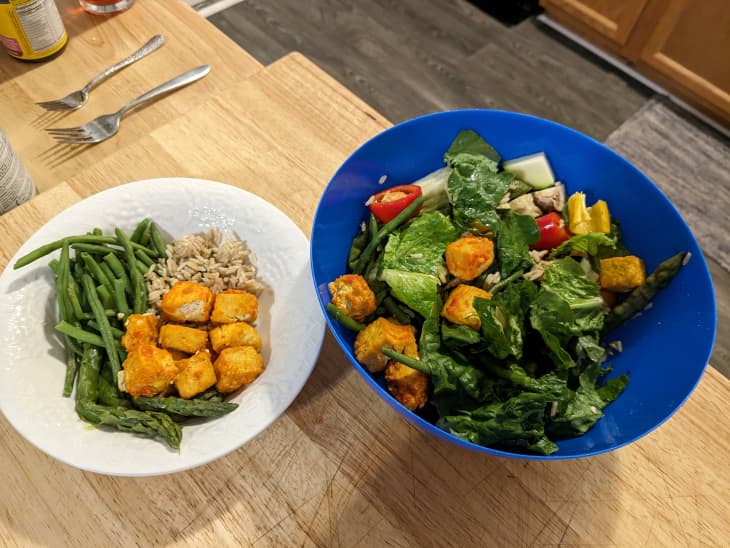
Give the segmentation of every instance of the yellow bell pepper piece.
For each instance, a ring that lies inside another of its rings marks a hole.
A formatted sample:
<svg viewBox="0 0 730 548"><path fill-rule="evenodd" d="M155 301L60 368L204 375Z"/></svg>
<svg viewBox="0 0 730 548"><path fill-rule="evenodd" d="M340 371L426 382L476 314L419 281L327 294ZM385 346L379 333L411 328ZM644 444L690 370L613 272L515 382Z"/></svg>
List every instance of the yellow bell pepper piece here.
<svg viewBox="0 0 730 548"><path fill-rule="evenodd" d="M569 197L568 202L569 230L574 234L583 234L594 232L610 233L611 228L610 221L610 216L607 204L604 200L598 200L592 207L586 207L586 195L582 192L577 192Z"/></svg>

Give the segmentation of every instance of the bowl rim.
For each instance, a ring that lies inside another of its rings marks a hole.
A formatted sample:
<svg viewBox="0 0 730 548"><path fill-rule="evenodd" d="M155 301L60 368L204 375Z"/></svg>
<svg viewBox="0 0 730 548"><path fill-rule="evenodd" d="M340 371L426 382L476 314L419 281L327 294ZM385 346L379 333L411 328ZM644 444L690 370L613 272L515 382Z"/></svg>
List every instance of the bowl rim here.
<svg viewBox="0 0 730 548"><path fill-rule="evenodd" d="M321 195L316 208L310 233L310 267L316 296L328 327L346 358L378 396L406 420L442 440L479 453L518 460L554 461L580 459L614 451L640 440L667 422L682 407L697 388L708 367L717 336L717 302L713 281L703 253L698 253L699 257L692 256L692 260L701 261L701 275L706 281L712 299L710 320L711 334L703 365L682 399L659 421L651 427L612 446L586 451L580 454L560 454L559 450L550 455L544 455L512 452L475 444L441 428L409 410L392 397L354 357L347 349L349 345L338 332L338 322L327 313L326 304L318 287L315 266L315 233L325 197L336 179L350 161L373 143L402 128L423 123L431 119L459 115L471 115L482 116L491 114L522 118L549 125L581 139L585 139L607 152L645 181L682 222L696 248L702 250L694 234L676 206L656 184L636 166L604 143L575 129L545 118L529 114L499 109L464 108L434 112L422 115L397 123L368 139L354 150L340 165L330 178Z"/></svg>

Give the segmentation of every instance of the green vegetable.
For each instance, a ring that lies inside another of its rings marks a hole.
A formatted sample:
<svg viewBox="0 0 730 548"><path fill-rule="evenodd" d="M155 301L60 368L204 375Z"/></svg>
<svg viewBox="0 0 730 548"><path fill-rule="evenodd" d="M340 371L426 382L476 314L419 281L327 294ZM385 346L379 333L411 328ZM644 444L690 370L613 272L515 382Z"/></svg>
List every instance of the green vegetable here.
<svg viewBox="0 0 730 548"><path fill-rule="evenodd" d="M530 245L538 241L540 236L536 221L532 217L515 213L511 211L506 211L500 223L497 238L496 253L501 277L506 278L518 270L528 269L533 263L529 253Z"/></svg>
<svg viewBox="0 0 730 548"><path fill-rule="evenodd" d="M30 252L16 261L12 269L19 269L52 252L62 248L65 243L71 244L80 243L103 244L118 244L117 239L113 237L94 235L82 235L64 238L44 245ZM136 249L141 249L151 256L157 256L156 252L149 248L133 242L132 247Z"/></svg>
<svg viewBox="0 0 730 548"><path fill-rule="evenodd" d="M173 397L138 397L133 399L133 404L137 407L143 410L168 412L187 417L193 416L200 417L218 417L229 413L238 408L238 404L230 402L219 402L200 399L185 399Z"/></svg>
<svg viewBox="0 0 730 548"><path fill-rule="evenodd" d="M143 236L147 231L149 227L151 222L151 218L145 218L137 224L130 238L130 242L140 242Z"/></svg>
<svg viewBox="0 0 730 548"><path fill-rule="evenodd" d="M166 246L164 242L164 239L159 228L156 223L152 222L150 225L149 230L151 237L152 242L157 254L161 258L167 258L166 250Z"/></svg>
<svg viewBox="0 0 730 548"><path fill-rule="evenodd" d="M501 160L499 153L490 145L476 132L472 130L462 130L457 135L447 151L444 155L444 160L449 164L466 162L470 161L477 162L481 162L486 158L494 164L494 171L497 171L497 166Z"/></svg>
<svg viewBox="0 0 730 548"><path fill-rule="evenodd" d="M607 332L617 327L644 309L659 291L667 286L678 273L684 263L687 253L680 252L662 262L646 279L644 284L634 289L625 300L614 307L606 317L603 329Z"/></svg>
<svg viewBox="0 0 730 548"><path fill-rule="evenodd" d="M338 308L331 302L326 304L326 309L330 314L347 328L353 331L360 331L366 327L362 324L351 318Z"/></svg>
<svg viewBox="0 0 730 548"><path fill-rule="evenodd" d="M420 215L399 232L392 233L388 239L383 256L383 268L431 275L443 280L447 274L443 256L447 245L457 239L459 234L448 217L439 212L433 212Z"/></svg>
<svg viewBox="0 0 730 548"><path fill-rule="evenodd" d="M83 348L83 352L80 364L76 396L77 402L82 402L95 403L98 399L98 381L101 362L101 354L98 348L89 344L85 344Z"/></svg>
<svg viewBox="0 0 730 548"><path fill-rule="evenodd" d="M99 326L99 331L102 338L112 372L115 378L120 370L121 365L116 342L108 319L104 313L104 309L96 293L92 279L87 273L82 276L83 288L87 296L94 318Z"/></svg>
<svg viewBox="0 0 730 548"><path fill-rule="evenodd" d="M615 249L617 242L616 238L606 234L597 232L575 235L553 249L550 254L550 258L553 259L573 254L592 256L596 256L604 245L607 248Z"/></svg>
<svg viewBox="0 0 730 548"><path fill-rule="evenodd" d="M433 275L389 269L383 269L381 276L382 280L390 287L392 295L401 302L424 317L427 317L431 312L431 308L436 301L438 296L438 288L439 282L437 278Z"/></svg>

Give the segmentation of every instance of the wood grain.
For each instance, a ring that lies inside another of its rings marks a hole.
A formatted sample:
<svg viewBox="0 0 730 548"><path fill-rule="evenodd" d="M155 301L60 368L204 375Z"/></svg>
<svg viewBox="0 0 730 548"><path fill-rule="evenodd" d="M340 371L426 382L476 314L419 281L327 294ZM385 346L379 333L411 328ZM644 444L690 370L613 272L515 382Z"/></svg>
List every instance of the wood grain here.
<svg viewBox="0 0 730 548"><path fill-rule="evenodd" d="M112 17L91 15L80 9L77 0L59 0L58 5L71 38L63 55L49 62L40 64L22 64L3 54L0 58L0 124L40 190L47 189L102 157L119 151L183 113L189 105L201 102L260 70L261 65L222 33L213 28L181 0L146 0L135 3L134 8ZM92 147L79 145L58 145L45 133L44 128L77 126L101 114L113 112L132 99L178 74L204 63L211 63L212 71L206 78L130 115L123 121L121 131L114 139ZM161 49L125 69L92 91L89 102L79 110L69 113L47 113L33 103L57 98L82 87L92 76L136 50L155 34L163 34L166 40ZM196 40L192 46L190 36L206 36L205 40ZM172 2L177 7L173 10L169 9Z"/></svg>
<svg viewBox="0 0 730 548"><path fill-rule="evenodd" d="M494 546L602 544L625 546L730 543L730 472L726 466L730 443L730 382L710 367L687 404L658 430L635 444L597 458L548 463L492 458L459 448L418 431L379 399L350 365L329 333L311 378L288 411L257 438L225 457L190 471L162 477L142 478L109 477L80 471L53 460L22 439L0 416L0 482L8 495L0 499L0 546L242 545L247 546ZM130 180L163 175L188 175L216 179L252 190L287 212L308 233L317 198L332 173L359 142L389 126L387 121L301 55L288 56L190 109L127 146L89 163L63 183L1 217L0 268L25 238L57 212L92 192Z"/></svg>
<svg viewBox="0 0 730 548"><path fill-rule="evenodd" d="M380 0L369 2L315 0L310 2L248 0L212 16L211 21L264 64L294 50L300 51L392 121L397 122L433 111L468 107L497 108L531 113L561 122L602 140L643 104L647 96L646 91L630 84L607 65L596 61L529 20L508 29L464 0Z"/></svg>

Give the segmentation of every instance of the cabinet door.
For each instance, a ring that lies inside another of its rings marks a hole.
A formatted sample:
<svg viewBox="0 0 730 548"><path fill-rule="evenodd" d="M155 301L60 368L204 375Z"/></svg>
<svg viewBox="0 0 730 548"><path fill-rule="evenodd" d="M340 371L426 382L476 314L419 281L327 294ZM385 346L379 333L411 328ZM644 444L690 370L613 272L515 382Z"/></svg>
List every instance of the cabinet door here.
<svg viewBox="0 0 730 548"><path fill-rule="evenodd" d="M635 24L648 0L542 0L541 5L545 8L549 15L554 16L556 11L560 11L564 17L557 16L556 19L563 20L568 19L579 22L596 32L616 46L621 46L625 44Z"/></svg>
<svg viewBox="0 0 730 548"><path fill-rule="evenodd" d="M658 81L673 90L677 90L679 95L689 99L698 99L712 112L719 112L726 121L730 118L730 1L724 0L652 0L652 4L660 4L662 15L650 31L644 43L637 63L642 72L649 72Z"/></svg>

